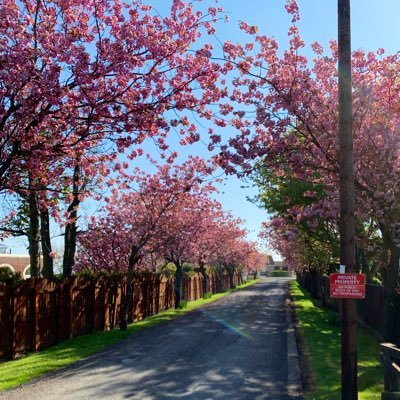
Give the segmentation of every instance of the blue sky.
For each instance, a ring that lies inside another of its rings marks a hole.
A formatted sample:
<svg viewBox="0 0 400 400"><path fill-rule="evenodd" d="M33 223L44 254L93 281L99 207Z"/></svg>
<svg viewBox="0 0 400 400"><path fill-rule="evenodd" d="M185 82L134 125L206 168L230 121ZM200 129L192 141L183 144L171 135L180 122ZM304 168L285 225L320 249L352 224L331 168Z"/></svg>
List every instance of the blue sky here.
<svg viewBox="0 0 400 400"><path fill-rule="evenodd" d="M353 0L351 5L352 9L352 50L359 48L367 50L375 50L382 47L386 49L387 53L396 53L400 47L400 26L399 22L400 8L400 0ZM237 29L238 22L242 20L259 27L259 32L267 34L276 38L283 48L287 42L287 30L290 24L290 17L284 8L285 0L250 0L246 2L242 0L219 0L219 3L229 15L231 21L227 24L221 24L217 34L220 40L240 41L243 37ZM299 23L300 31L307 47L305 53L311 55L309 45L316 40L326 46L331 39L337 39L337 0L299 0L301 19ZM255 241L261 222L267 219L266 213L247 201L246 196L253 197L256 193L256 189L242 189L243 183L233 177L229 177L218 196L225 209L231 210L235 216L246 219L251 239ZM13 253L27 253L26 244L19 240L6 240L5 243L11 246ZM171 0L152 0L150 3L162 14L167 10ZM203 0L203 7L209 5L211 0ZM192 154L197 151L193 148L185 151Z"/></svg>

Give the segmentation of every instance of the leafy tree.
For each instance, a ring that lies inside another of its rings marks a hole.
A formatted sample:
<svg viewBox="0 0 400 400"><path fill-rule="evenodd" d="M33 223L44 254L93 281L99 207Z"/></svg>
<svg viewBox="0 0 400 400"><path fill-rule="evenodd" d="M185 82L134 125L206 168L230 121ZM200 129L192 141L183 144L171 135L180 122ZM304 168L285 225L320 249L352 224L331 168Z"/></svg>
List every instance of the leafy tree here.
<svg viewBox="0 0 400 400"><path fill-rule="evenodd" d="M222 10L211 6L206 14L196 11L193 4L178 0L172 2L169 15L160 16L146 3L134 0L129 6L119 1L91 0L79 3L72 0L60 1L46 0L11 0L0 3L0 62L2 66L0 81L0 191L11 193L25 192L30 201L31 222L30 249L32 255L31 266L36 264L39 235L38 208L66 224L64 266L64 275L70 275L74 259L79 204L91 193L85 186L85 180L103 179L111 173L110 165L123 152L131 161L143 153L141 146L146 139L152 139L158 145L163 157L172 162L176 154L167 154L166 138L171 129L181 136L181 143L193 143L199 139L196 126L188 121L188 113L210 121L215 119L211 106L226 94L223 85L216 84L227 72L223 65L211 60L212 46L204 42L199 43L199 38L213 35ZM62 205L59 200L68 196L66 215L60 215ZM35 180L26 180L26 170ZM44 234L47 219L44 214ZM50 246L47 239L45 249Z"/></svg>
<svg viewBox="0 0 400 400"><path fill-rule="evenodd" d="M197 203L199 207L203 204L203 199L211 192L212 186L208 184L202 184L204 178L210 171L206 163L198 158L192 158L184 164L172 166L168 164L160 167L158 172L152 175L136 170L133 176L125 176L123 186L125 191L115 189L112 196L107 199L107 204L103 210L102 215L98 220L94 219L86 233L79 234L80 252L76 266L77 270L84 268L106 271L127 271L127 290L121 320L121 328L126 330L126 317L132 295L132 282L135 270L148 267L145 263L141 262L147 254L166 254L166 246L172 246L172 242L178 246L178 238L172 237L173 226L180 226L186 206ZM164 257L169 261L174 262L178 269L177 276L182 272L183 261L190 261L178 257L177 253L173 253L174 257ZM180 249L187 246L187 242L181 242ZM179 233L184 234L182 229Z"/></svg>
<svg viewBox="0 0 400 400"><path fill-rule="evenodd" d="M292 17L292 24L289 29L289 47L283 51L275 39L258 33L256 29L243 22L242 29L251 37L247 44L225 44L224 50L228 58L242 73L233 83L238 94L231 99L242 102L241 109L233 107L230 120L239 132L222 145L218 160L229 173L246 173L252 170L255 160L261 158L268 169L278 176L290 173L296 180L322 186L325 194L322 205L312 210L323 219L330 218L330 214L336 214L338 207L339 173L337 42L331 41L329 55L319 43L313 43L314 58L310 61L301 53L305 45L300 35L297 23L300 18L299 9L296 0L289 0L285 6ZM399 285L399 261L400 193L399 156L400 138L398 131L400 82L398 78L399 54L385 56L383 48L375 52L354 51L352 56L354 152L355 166L356 216L363 227L372 220L378 230L384 247L390 256L387 264L382 272L385 295L385 340L395 340L396 334L392 328L392 321L396 320L398 314L393 306ZM219 137L212 142L223 140ZM246 49L252 49L251 55Z"/></svg>

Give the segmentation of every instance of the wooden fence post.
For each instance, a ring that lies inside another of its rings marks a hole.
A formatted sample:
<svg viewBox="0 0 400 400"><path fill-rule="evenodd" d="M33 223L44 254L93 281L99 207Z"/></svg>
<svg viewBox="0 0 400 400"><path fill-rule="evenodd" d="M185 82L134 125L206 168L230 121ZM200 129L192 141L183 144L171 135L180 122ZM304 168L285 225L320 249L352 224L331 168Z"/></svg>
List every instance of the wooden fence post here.
<svg viewBox="0 0 400 400"><path fill-rule="evenodd" d="M160 311L160 292L161 278L158 274L156 277L155 284L155 290L156 288L155 297L155 311L154 309L155 314L158 314Z"/></svg>
<svg viewBox="0 0 400 400"><path fill-rule="evenodd" d="M92 302L91 313L91 317L90 324L91 322L90 332L95 332L96 323L98 312L97 302L96 295L96 291L97 281L92 281L91 284L90 293Z"/></svg>
<svg viewBox="0 0 400 400"><path fill-rule="evenodd" d="M57 284L56 287L55 302L56 300L55 310L56 316L55 314L56 322L56 331L57 329L56 336L56 343L59 343L61 340L61 325L62 327L61 320L62 299L62 291L61 284Z"/></svg>
<svg viewBox="0 0 400 400"><path fill-rule="evenodd" d="M32 310L31 308L32 316L32 347L34 352L38 351L39 346L39 342L38 338L39 334L39 306L38 285L39 283L37 278L33 278L31 282L33 287L32 288Z"/></svg>
<svg viewBox="0 0 400 400"><path fill-rule="evenodd" d="M68 318L69 316L69 338L73 338L74 328L74 293L75 279L73 278L69 278L68 292L69 312Z"/></svg>
<svg viewBox="0 0 400 400"><path fill-rule="evenodd" d="M111 294L111 286L109 282L105 282L103 287L104 293L104 302L103 306L104 316L104 330L109 330L110 328L110 318L109 305L109 301Z"/></svg>
<svg viewBox="0 0 400 400"><path fill-rule="evenodd" d="M16 292L15 288L10 288L10 300L9 305L10 309L9 326L8 328L9 332L8 339L9 337L8 343L8 347L7 351L8 355L8 358L12 360L15 358L15 343L16 339L15 328L15 302Z"/></svg>
<svg viewBox="0 0 400 400"><path fill-rule="evenodd" d="M141 285L142 299L142 305L141 309L142 313L142 319L145 319L148 315L148 303L149 285L149 281L147 276L143 278L142 279Z"/></svg>
<svg viewBox="0 0 400 400"><path fill-rule="evenodd" d="M109 293L109 308L109 324L110 330L114 329L116 318L116 306L117 296L118 284L119 283L115 282L110 286Z"/></svg>
<svg viewBox="0 0 400 400"><path fill-rule="evenodd" d="M384 391L382 394L382 400L400 400L399 384L400 378L400 348L397 348L394 344L388 343L381 343L380 347L385 369L384 372Z"/></svg>

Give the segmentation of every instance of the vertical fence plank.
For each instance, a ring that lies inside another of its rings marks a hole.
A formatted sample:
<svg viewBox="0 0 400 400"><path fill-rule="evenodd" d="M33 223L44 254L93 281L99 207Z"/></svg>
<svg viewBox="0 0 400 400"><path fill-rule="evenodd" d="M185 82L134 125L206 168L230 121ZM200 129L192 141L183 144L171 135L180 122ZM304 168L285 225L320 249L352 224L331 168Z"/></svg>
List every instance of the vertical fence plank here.
<svg viewBox="0 0 400 400"><path fill-rule="evenodd" d="M69 313L69 338L72 338L74 335L75 324L74 323L74 316L75 318L74 311L75 307L74 302L75 301L74 290L75 279L74 278L70 278L68 288L68 293Z"/></svg>
<svg viewBox="0 0 400 400"><path fill-rule="evenodd" d="M90 286L90 290L88 294L91 298L91 301L89 302L89 306L91 309L90 327L89 331L91 332L95 332L96 324L96 317L98 309L97 310L96 293L96 285L97 281L93 281Z"/></svg>
<svg viewBox="0 0 400 400"><path fill-rule="evenodd" d="M61 341L60 328L61 330L61 314L60 310L61 304L61 285L56 285L55 290L55 326L56 332L55 343L57 343Z"/></svg>
<svg viewBox="0 0 400 400"><path fill-rule="evenodd" d="M104 284L103 291L104 289L103 308L104 312L103 316L104 320L104 330L109 330L110 328L110 316L109 301L111 293L110 292L111 287L106 281Z"/></svg>
<svg viewBox="0 0 400 400"><path fill-rule="evenodd" d="M7 286L6 284L0 283L0 358L10 358L10 354L9 354L11 346L10 341L12 337L13 329L11 326L11 305L13 297L13 289Z"/></svg>
<svg viewBox="0 0 400 400"><path fill-rule="evenodd" d="M110 290L109 306L110 314L110 328L111 330L115 327L116 321L117 304L116 303L117 301L118 283L115 282L111 287Z"/></svg>
<svg viewBox="0 0 400 400"><path fill-rule="evenodd" d="M9 359L13 360L15 357L15 351L14 353L15 345L15 336L16 338L15 331L15 288L10 288L9 292L10 296L9 309L9 316L8 323L9 321L8 330L8 344L7 342L8 348L6 354L8 355Z"/></svg>
<svg viewBox="0 0 400 400"><path fill-rule="evenodd" d="M34 278L32 284L29 288L32 293L32 301L31 305L32 319L31 317L32 323L32 348L35 353L38 349L40 340L39 333L39 299L38 292L39 288L38 287L40 283L37 278Z"/></svg>
<svg viewBox="0 0 400 400"><path fill-rule="evenodd" d="M17 343L16 326L16 306L17 300L16 291L14 288L11 304L11 319L10 328L11 340L10 357L12 360L15 359Z"/></svg>

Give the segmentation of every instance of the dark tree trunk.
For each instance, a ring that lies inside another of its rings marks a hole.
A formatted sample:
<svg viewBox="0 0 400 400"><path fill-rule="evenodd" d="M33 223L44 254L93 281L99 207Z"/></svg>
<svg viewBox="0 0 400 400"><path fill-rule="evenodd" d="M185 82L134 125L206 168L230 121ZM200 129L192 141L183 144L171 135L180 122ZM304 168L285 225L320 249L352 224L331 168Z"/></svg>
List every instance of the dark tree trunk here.
<svg viewBox="0 0 400 400"><path fill-rule="evenodd" d="M207 290L207 276L204 264L204 262L200 262L199 265L199 271L202 275L203 279L203 298Z"/></svg>
<svg viewBox="0 0 400 400"><path fill-rule="evenodd" d="M36 192L33 190L31 190L28 197L29 205L29 232L28 239L29 245L30 267L30 275L33 277L40 277L40 229L38 201Z"/></svg>
<svg viewBox="0 0 400 400"><path fill-rule="evenodd" d="M131 303L133 299L133 287L134 271L136 265L140 259L140 248L134 244L131 249L128 266L127 275L125 295L122 305L121 309L120 320L120 330L126 330L128 325L128 314Z"/></svg>
<svg viewBox="0 0 400 400"><path fill-rule="evenodd" d="M76 248L77 228L78 208L80 203L79 196L81 190L79 184L81 177L80 168L78 164L75 165L73 179L73 184L72 201L67 210L69 222L67 224L65 228L64 245L63 270L63 276L67 277L71 276L75 258Z"/></svg>
<svg viewBox="0 0 400 400"><path fill-rule="evenodd" d="M49 212L47 207L40 211L40 229L41 243L43 259L43 264L42 273L44 278L50 279L54 279L53 258L49 255L52 251L50 235L50 225Z"/></svg>
<svg viewBox="0 0 400 400"><path fill-rule="evenodd" d="M230 266L228 266L227 269L228 274L229 278L230 287L231 289L235 288L234 281L234 268Z"/></svg>
<svg viewBox="0 0 400 400"><path fill-rule="evenodd" d="M182 287L183 273L183 269L181 263L178 261L174 261L176 268L174 284L175 305L176 309L180 307L180 305L182 297Z"/></svg>
<svg viewBox="0 0 400 400"><path fill-rule="evenodd" d="M368 260L363 249L359 247L356 244L355 248L357 264L357 269L362 271L363 275L364 273L366 277L366 283L368 284L372 284L373 278L371 269L369 267Z"/></svg>
<svg viewBox="0 0 400 400"><path fill-rule="evenodd" d="M310 292L313 297L315 298L319 298L320 283L318 270L316 268L312 267L311 269L310 267L311 286Z"/></svg>
<svg viewBox="0 0 400 400"><path fill-rule="evenodd" d="M243 283L243 269L239 269L237 272L238 280L238 285L244 284ZM256 271L254 276L256 276L257 272Z"/></svg>
<svg viewBox="0 0 400 400"><path fill-rule="evenodd" d="M325 288L325 281L324 277L322 273L319 273L320 291L321 305L322 307L326 307L327 301L327 294Z"/></svg>
<svg viewBox="0 0 400 400"><path fill-rule="evenodd" d="M75 221L66 225L65 230L64 244L63 269L63 276L68 277L72 275L72 271L74 263L75 256L76 250L76 241L77 227ZM76 216L76 211L70 214L72 216L74 213Z"/></svg>

